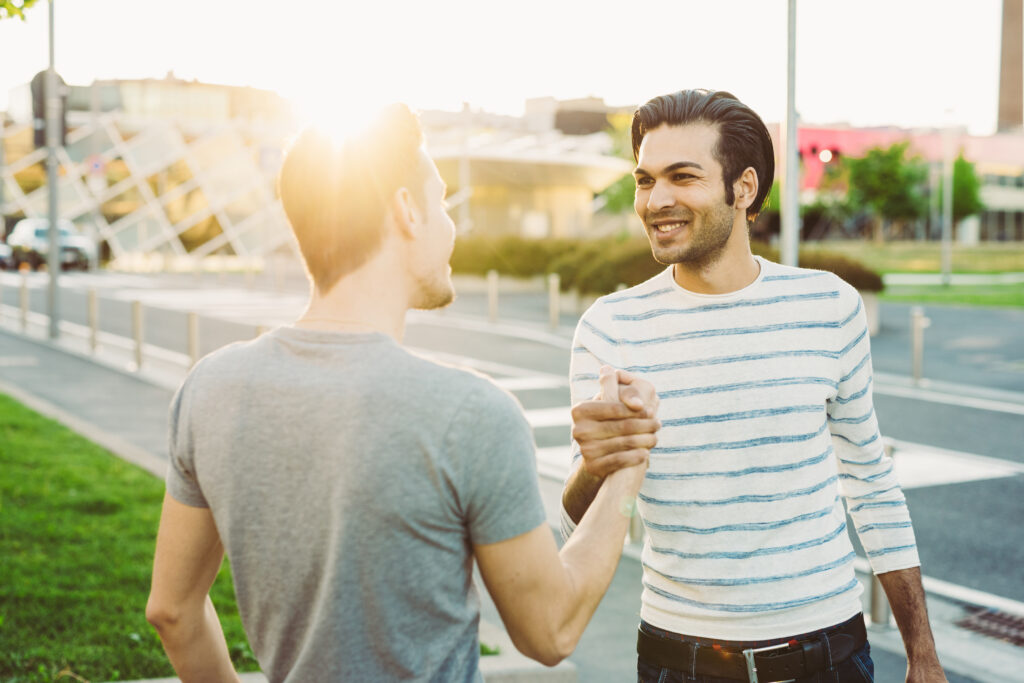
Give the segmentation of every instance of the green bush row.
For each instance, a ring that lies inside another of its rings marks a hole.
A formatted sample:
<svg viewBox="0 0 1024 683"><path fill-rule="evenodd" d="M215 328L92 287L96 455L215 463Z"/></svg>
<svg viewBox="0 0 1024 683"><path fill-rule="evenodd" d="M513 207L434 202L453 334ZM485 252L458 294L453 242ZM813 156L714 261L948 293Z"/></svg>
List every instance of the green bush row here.
<svg viewBox="0 0 1024 683"><path fill-rule="evenodd" d="M654 260L647 239L621 236L591 240L547 239L538 240L512 236L497 237L462 237L457 240L451 260L453 273L483 275L492 270L509 276L526 277L555 273L559 274L563 290L575 289L587 294L601 294L613 291L620 284L632 286L643 282L666 267ZM800 267L831 271L860 291L877 292L884 288L879 274L857 262L837 254L815 250L799 253ZM765 243L755 241L750 244L754 253L774 262L779 262L779 252Z"/></svg>

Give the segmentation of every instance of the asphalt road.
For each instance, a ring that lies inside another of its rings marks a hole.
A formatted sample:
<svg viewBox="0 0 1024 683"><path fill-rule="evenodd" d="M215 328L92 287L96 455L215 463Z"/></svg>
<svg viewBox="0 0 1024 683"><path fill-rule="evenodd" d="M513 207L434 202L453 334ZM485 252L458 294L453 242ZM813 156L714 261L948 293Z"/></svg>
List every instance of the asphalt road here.
<svg viewBox="0 0 1024 683"><path fill-rule="evenodd" d="M876 406L883 433L890 438L1022 464L1024 460L1024 414L959 404L958 393L969 394L980 388L1024 393L1024 310L927 307L932 323L926 334L925 376L937 383L962 383L962 391L949 384L941 385L940 400L886 393L885 386L896 385L909 373L909 307L902 304L882 304L882 332L872 340L875 372L893 377L876 383ZM92 286L99 292L102 330L126 337L131 336L131 300L145 301L145 340L183 354L187 349L185 313L194 309L201 317L201 353L206 353L229 342L253 338L259 325L272 326L299 314L304 297L301 291L268 294L247 290L241 278L201 283L192 276L148 277L76 273L63 278L61 318L84 325L86 321L86 290ZM928 576L1024 602L1024 491L1024 475L1004 476L907 489L924 569ZM417 348L474 363L499 378L526 380L513 390L529 414L568 408L569 392L565 383L534 381L568 376L568 333L576 316L566 311L560 335L545 335L538 324L532 338L492 334L480 325L462 324L487 312L484 294L467 293L447 312L415 316L407 328L406 343ZM547 320L543 295L504 296L501 305L502 319ZM569 441L569 425L557 419L536 423L535 434L539 448L566 447ZM0 273L0 302L6 304L3 314L11 317L18 300L18 275ZM602 654L600 633L581 644L579 660L600 670ZM45 311L45 275L29 274L32 310ZM616 612L601 623L615 623L622 619L635 623L638 605L620 601L605 608ZM615 580L618 585L638 585L637 563L623 563Z"/></svg>
<svg viewBox="0 0 1024 683"><path fill-rule="evenodd" d="M62 277L61 318L83 325L87 322L86 290L93 287L99 292L101 329L122 336L131 337L131 300L145 301L145 341L183 353L187 352L186 311L195 310L200 314L200 347L202 355L230 342L253 338L260 324L271 326L298 315L305 297L300 290L271 294L247 289L240 276L220 281L208 277L204 283L193 276L137 276L74 273ZM930 576L1024 602L1024 494L1024 475L907 489L925 572ZM926 333L925 366L928 379L1024 393L1024 310L928 306L925 310L932 323ZM952 404L885 394L882 382L876 382L876 408L883 434L891 438L1024 464L1024 415L956 405L954 392ZM523 370L522 375L568 376L568 339L561 347L555 334L543 342L512 336L497 336L483 329L458 325L465 315L486 316L486 295L472 292L461 295L450 311L416 317L407 329L406 342L414 347ZM872 340L875 372L903 376L909 374L909 305L882 303L882 331ZM546 320L546 297L535 294L504 296L499 307L504 319ZM517 388L514 392L528 412L569 406L568 387ZM568 445L569 427L556 419L556 424L535 426L535 437L540 448ZM28 274L32 310L46 310L45 274ZM0 300L10 307L18 304L17 275L0 272ZM562 338L566 338L575 317L566 311Z"/></svg>

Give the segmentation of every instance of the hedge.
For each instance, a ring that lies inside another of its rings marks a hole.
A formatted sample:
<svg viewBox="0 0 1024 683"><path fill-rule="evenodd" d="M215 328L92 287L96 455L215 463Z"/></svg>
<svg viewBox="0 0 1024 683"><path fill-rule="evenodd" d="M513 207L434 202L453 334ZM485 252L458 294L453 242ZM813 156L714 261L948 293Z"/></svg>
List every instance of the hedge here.
<svg viewBox="0 0 1024 683"><path fill-rule="evenodd" d="M551 239L530 239L513 236L498 237L465 237L457 239L451 263L454 273L482 275L493 269L502 274L518 277L528 277L558 272L563 290L576 289L582 293L597 294L611 292L620 284L632 286L645 281L666 267L653 259L647 239L632 237L614 237L589 240ZM878 292L884 288L879 274L857 262L837 254L815 250L800 253L799 262L801 267L832 272L859 290L867 292ZM774 262L779 262L779 251L765 243L752 241L752 252Z"/></svg>

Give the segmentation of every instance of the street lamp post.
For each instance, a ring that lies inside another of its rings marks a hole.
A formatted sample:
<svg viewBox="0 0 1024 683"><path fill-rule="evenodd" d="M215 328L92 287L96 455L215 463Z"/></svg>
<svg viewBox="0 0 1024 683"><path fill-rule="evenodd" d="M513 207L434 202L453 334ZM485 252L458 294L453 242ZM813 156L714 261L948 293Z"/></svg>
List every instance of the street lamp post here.
<svg viewBox="0 0 1024 683"><path fill-rule="evenodd" d="M48 214L49 218L47 267L49 278L48 294L49 338L56 339L59 335L59 300L58 280L61 262L58 219L57 156L57 149L60 133L58 129L60 110L60 96L54 62L54 0L49 0L49 63L46 75L45 102L47 159Z"/></svg>
<svg viewBox="0 0 1024 683"><path fill-rule="evenodd" d="M780 222L781 259L783 264L793 266L798 265L799 221L799 165L797 151L797 116L795 105L796 8L796 0L788 0L787 25L787 101L785 122L780 131L783 139L782 162L783 169L781 193ZM764 179L765 183L773 179Z"/></svg>
<svg viewBox="0 0 1024 683"><path fill-rule="evenodd" d="M954 167L953 154L953 132L948 124L943 135L943 210L942 233L941 266L942 274L941 281L944 286L949 286L951 282L952 258L953 206L953 171Z"/></svg>

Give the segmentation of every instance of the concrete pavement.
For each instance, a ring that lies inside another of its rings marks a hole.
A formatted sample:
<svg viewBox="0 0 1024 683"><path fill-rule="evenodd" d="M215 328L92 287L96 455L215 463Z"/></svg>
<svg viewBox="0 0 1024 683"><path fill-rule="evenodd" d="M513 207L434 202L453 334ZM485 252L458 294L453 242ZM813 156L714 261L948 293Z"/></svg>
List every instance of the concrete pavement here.
<svg viewBox="0 0 1024 683"><path fill-rule="evenodd" d="M166 461L166 410L175 381L173 371L158 366L146 368L140 376L127 371L130 361L114 352L98 360L81 357L64 347L58 347L11 332L18 327L12 321L0 320L0 390L63 422L116 453L160 474ZM610 590L572 660L582 681L629 681L634 648L631 641L639 609L639 570L635 548L627 548L627 558L622 562ZM1022 680L1018 677L1024 657L1021 649L968 631L955 624L964 618L967 602L933 592L928 599L940 652L953 681ZM871 637L875 648L876 676L878 681L902 680L905 663L895 629L873 627ZM559 485L552 480L542 482L550 517L556 512ZM501 623L492 605L484 606L484 618L492 625ZM538 335L545 333L540 322L520 327ZM1015 610L1017 604L1001 605Z"/></svg>

